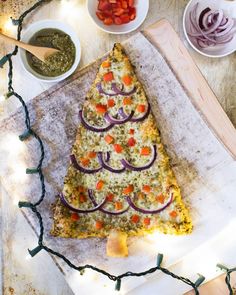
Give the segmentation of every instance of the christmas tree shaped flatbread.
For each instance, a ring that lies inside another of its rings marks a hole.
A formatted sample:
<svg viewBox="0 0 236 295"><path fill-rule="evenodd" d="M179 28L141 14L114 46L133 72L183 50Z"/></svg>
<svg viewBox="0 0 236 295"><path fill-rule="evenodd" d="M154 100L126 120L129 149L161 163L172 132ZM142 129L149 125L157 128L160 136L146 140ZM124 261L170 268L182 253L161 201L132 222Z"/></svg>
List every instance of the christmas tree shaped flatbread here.
<svg viewBox="0 0 236 295"><path fill-rule="evenodd" d="M186 234L192 232L192 224L187 210L181 199L180 190L170 166L168 157L161 142L160 135L148 101L143 88L136 76L133 68L121 45L117 43L106 60L102 62L94 82L79 113L81 122L78 128L76 139L71 152L71 161L64 182L64 188L54 207L54 224L52 230L52 235L67 238L108 237L107 254L111 256L124 256L129 255L125 240L129 236L143 235L158 230L164 233L173 234Z"/></svg>

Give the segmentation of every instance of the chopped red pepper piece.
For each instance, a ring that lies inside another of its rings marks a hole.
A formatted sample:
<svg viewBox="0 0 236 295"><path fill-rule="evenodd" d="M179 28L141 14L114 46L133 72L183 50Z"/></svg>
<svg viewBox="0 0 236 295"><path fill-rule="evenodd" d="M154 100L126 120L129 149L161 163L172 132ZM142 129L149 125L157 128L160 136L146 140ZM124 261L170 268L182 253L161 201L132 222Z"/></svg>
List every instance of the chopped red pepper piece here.
<svg viewBox="0 0 236 295"><path fill-rule="evenodd" d="M99 230L103 228L103 222L101 221L96 221L95 225L96 229L98 229Z"/></svg>
<svg viewBox="0 0 236 295"><path fill-rule="evenodd" d="M124 188L123 193L126 195L131 193L135 190L134 189L133 185L129 185L128 187Z"/></svg>
<svg viewBox="0 0 236 295"><path fill-rule="evenodd" d="M141 113L145 112L146 108L146 106L142 104L141 104L137 106L137 111Z"/></svg>
<svg viewBox="0 0 236 295"><path fill-rule="evenodd" d="M128 86L131 85L132 81L133 80L131 76L127 75L126 75L122 77L122 80L124 84Z"/></svg>
<svg viewBox="0 0 236 295"><path fill-rule="evenodd" d="M148 185L143 185L143 186L142 190L147 193L149 193L151 191L151 187Z"/></svg>
<svg viewBox="0 0 236 295"><path fill-rule="evenodd" d="M118 153L122 153L123 149L121 145L119 144L114 144L113 146L115 151Z"/></svg>
<svg viewBox="0 0 236 295"><path fill-rule="evenodd" d="M108 107L112 107L115 106L115 102L114 99L108 99L107 103L108 105Z"/></svg>
<svg viewBox="0 0 236 295"><path fill-rule="evenodd" d="M139 216L135 214L136 215L132 215L131 220L133 223L138 223L140 219L140 217Z"/></svg>
<svg viewBox="0 0 236 295"><path fill-rule="evenodd" d="M72 212L74 213L71 213L71 220L76 221L77 221L81 218L79 216L76 212Z"/></svg>
<svg viewBox="0 0 236 295"><path fill-rule="evenodd" d="M102 104L97 104L96 107L97 112L100 114L104 114L107 110L107 106Z"/></svg>
<svg viewBox="0 0 236 295"><path fill-rule="evenodd" d="M114 198L114 195L111 193L110 193L106 196L106 200L109 202L112 202Z"/></svg>
<svg viewBox="0 0 236 295"><path fill-rule="evenodd" d="M148 147L143 147L141 150L140 154L146 156L150 155L151 151L152 150Z"/></svg>
<svg viewBox="0 0 236 295"><path fill-rule="evenodd" d="M108 133L104 138L107 143L110 144L114 142L114 138L110 135Z"/></svg>
<svg viewBox="0 0 236 295"><path fill-rule="evenodd" d="M150 220L151 222L150 218L147 217L143 219L144 226L145 225L147 226L150 225Z"/></svg>
<svg viewBox="0 0 236 295"><path fill-rule="evenodd" d="M129 137L128 144L131 148L132 147L135 146L136 142L136 141L132 136L130 139Z"/></svg>
<svg viewBox="0 0 236 295"><path fill-rule="evenodd" d="M96 185L96 189L98 190L102 190L104 186L104 184L105 184L103 180L99 180Z"/></svg>
<svg viewBox="0 0 236 295"><path fill-rule="evenodd" d="M112 81L114 78L113 73L111 72L109 72L103 75L103 80L106 82Z"/></svg>

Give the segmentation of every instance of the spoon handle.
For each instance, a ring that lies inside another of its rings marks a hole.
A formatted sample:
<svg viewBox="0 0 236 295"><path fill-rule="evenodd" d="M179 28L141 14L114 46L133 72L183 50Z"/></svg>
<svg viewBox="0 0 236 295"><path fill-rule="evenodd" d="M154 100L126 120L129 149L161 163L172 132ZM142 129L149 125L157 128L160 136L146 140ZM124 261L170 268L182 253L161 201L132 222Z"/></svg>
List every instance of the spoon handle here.
<svg viewBox="0 0 236 295"><path fill-rule="evenodd" d="M29 51L29 50L31 46L20 41L14 39L5 35L0 33L0 39L1 39L6 42L17 46L20 47Z"/></svg>

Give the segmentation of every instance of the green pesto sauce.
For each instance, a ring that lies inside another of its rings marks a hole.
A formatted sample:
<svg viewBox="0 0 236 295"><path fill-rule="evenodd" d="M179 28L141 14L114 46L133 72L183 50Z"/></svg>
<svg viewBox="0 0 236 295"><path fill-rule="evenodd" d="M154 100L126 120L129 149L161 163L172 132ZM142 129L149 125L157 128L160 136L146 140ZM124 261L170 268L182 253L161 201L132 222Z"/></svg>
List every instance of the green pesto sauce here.
<svg viewBox="0 0 236 295"><path fill-rule="evenodd" d="M44 76L53 77L58 76L66 72L71 68L73 64L75 59L75 55L76 51L75 46L70 37L70 36L59 30L55 29L43 29L38 32L30 39L29 44L38 46L54 48L60 50L60 51L46 58L45 62L41 61L30 53L26 52L28 62L31 67L38 73Z"/></svg>

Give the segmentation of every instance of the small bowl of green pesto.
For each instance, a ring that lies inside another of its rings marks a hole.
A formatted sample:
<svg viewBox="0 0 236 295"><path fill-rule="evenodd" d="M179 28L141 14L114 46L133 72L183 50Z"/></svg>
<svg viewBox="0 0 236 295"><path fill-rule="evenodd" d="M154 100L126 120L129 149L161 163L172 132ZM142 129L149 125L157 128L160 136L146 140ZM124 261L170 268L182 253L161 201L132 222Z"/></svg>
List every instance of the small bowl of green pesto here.
<svg viewBox="0 0 236 295"><path fill-rule="evenodd" d="M52 20L44 20L32 24L24 33L22 37L22 41L32 45L53 48L57 49L59 51L47 57L44 62L40 60L30 53L20 48L20 58L23 66L28 73L43 82L57 82L63 80L69 76L75 71L79 64L81 56L81 48L79 39L77 35L70 26L60 22Z"/></svg>

